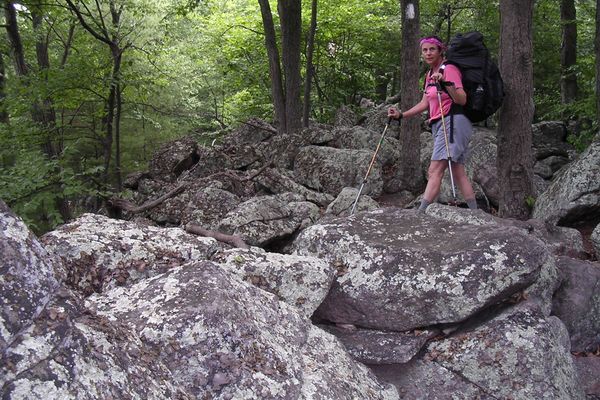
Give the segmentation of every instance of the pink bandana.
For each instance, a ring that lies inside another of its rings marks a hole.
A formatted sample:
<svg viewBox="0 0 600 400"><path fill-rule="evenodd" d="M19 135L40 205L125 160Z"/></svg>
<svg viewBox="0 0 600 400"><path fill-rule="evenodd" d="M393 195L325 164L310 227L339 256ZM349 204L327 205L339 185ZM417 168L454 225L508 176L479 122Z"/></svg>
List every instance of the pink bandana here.
<svg viewBox="0 0 600 400"><path fill-rule="evenodd" d="M421 39L420 44L420 46L421 46L426 43L430 43L435 45L439 47L442 51L445 51L446 50L446 46L441 41L436 38L432 37L428 37Z"/></svg>

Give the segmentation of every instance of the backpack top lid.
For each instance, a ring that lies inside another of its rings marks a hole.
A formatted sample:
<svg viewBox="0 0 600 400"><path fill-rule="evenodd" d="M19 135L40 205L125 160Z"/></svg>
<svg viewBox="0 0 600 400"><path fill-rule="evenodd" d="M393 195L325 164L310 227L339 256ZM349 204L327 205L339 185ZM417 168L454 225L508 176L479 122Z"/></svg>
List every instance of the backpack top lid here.
<svg viewBox="0 0 600 400"><path fill-rule="evenodd" d="M447 62L456 65L461 69L476 68L483 68L486 59L489 58L489 53L483 41L483 36L480 32L475 31L464 34L459 33L452 38L449 44L446 54Z"/></svg>

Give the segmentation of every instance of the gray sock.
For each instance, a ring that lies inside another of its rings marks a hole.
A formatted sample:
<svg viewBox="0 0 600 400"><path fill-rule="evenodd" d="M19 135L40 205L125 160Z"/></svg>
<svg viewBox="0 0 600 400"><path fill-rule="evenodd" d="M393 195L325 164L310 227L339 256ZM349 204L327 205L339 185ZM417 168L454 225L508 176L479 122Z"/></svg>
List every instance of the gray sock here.
<svg viewBox="0 0 600 400"><path fill-rule="evenodd" d="M467 199L466 202L468 206L469 209L476 209L478 208L477 203L475 198L471 199Z"/></svg>
<svg viewBox="0 0 600 400"><path fill-rule="evenodd" d="M424 212L426 208L430 205L430 202L427 200L423 198L419 207L418 210Z"/></svg>

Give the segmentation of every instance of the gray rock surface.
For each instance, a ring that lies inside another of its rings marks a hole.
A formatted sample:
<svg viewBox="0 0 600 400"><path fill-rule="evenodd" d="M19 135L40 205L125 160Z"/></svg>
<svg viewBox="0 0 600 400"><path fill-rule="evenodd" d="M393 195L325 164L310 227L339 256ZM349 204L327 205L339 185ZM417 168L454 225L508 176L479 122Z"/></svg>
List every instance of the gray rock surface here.
<svg viewBox="0 0 600 400"><path fill-rule="evenodd" d="M543 399L584 399L585 395L577 380L577 376L568 347L568 332L557 317L545 317L534 304L523 303L506 311L487 323L474 329L438 342L432 342L424 359L432 361L454 372L496 398L511 398L516 400Z"/></svg>
<svg viewBox="0 0 600 400"><path fill-rule="evenodd" d="M600 379L597 378L600 376L600 357L591 355L593 356L581 356L573 357L574 364L580 378L580 382L586 395L588 400L595 400L600 398Z"/></svg>
<svg viewBox="0 0 600 400"><path fill-rule="evenodd" d="M510 227L498 227L493 231L472 225L453 224L406 210L387 208L343 218L332 219L305 229L294 243L295 252L300 255L309 255L326 259L337 268L338 277L327 297L316 313L318 317L337 323L350 324L373 329L403 331L444 323L460 322L481 310L526 288L537 280L544 265L549 259L549 254L541 243L528 238L518 230Z"/></svg>
<svg viewBox="0 0 600 400"><path fill-rule="evenodd" d="M596 226L600 220L600 170L600 141L597 140L591 144L587 150L576 160L563 170L561 174L555 178L551 185L536 201L533 212L533 217L546 220L554 224L566 226Z"/></svg>
<svg viewBox="0 0 600 400"><path fill-rule="evenodd" d="M561 276L561 284L554 296L553 301L552 314L557 316L565 323L570 335L571 350L577 352L592 352L600 350L600 264L586 261L578 260L567 257L560 257L558 263Z"/></svg>
<svg viewBox="0 0 600 400"><path fill-rule="evenodd" d="M301 195L289 194L289 197L286 193L272 196L260 196L254 197L242 203L233 210L226 214L218 226L218 230L226 234L239 236L250 245L264 247L269 245L278 240L291 236L299 229L317 220L320 215L319 207L313 203L304 201Z"/></svg>
<svg viewBox="0 0 600 400"><path fill-rule="evenodd" d="M196 236L185 232L180 228L162 228L150 226L143 226L127 221L112 219L96 214L85 214L76 220L44 235L41 240L47 250L52 254L61 258L67 271L66 283L72 288L84 295L89 295L94 292L100 292L116 286L130 285L139 281L166 271L187 261L207 259L223 247L215 239Z"/></svg>
<svg viewBox="0 0 600 400"><path fill-rule="evenodd" d="M285 302L298 308L300 313L307 318L311 316L327 294L334 277L334 272L328 263L317 258L271 253L255 247L248 250L236 249L224 250L212 256L211 260L218 263L224 268L248 282L260 288L276 295Z"/></svg>
<svg viewBox="0 0 600 400"><path fill-rule="evenodd" d="M373 155L372 151L362 150L339 149L330 147L308 146L301 149L294 163L294 177L297 182L314 190L337 196L344 187L357 187L362 183ZM364 189L365 194L375 197L381 194L383 188L381 168L379 164L375 163L370 173L369 179Z"/></svg>
<svg viewBox="0 0 600 400"><path fill-rule="evenodd" d="M600 259L600 224L598 224L593 231L590 238L593 247L595 251L597 259Z"/></svg>
<svg viewBox="0 0 600 400"><path fill-rule="evenodd" d="M342 216L348 216L351 212L358 195L359 189L353 188L344 188L335 199L328 206L325 212L325 215ZM370 197L361 193L360 197L357 202L355 212L374 210L379 207L378 203Z"/></svg>
<svg viewBox="0 0 600 400"><path fill-rule="evenodd" d="M85 304L110 321L120 321L141 337L144 342L156 352L172 372L175 383L199 398L228 399L240 398L257 399L302 398L328 399L341 398L390 399L398 398L394 390L380 385L366 368L355 363L342 351L339 343L313 326L291 306L281 302L275 296L242 281L214 263L205 261L186 264L128 288L116 288L102 295L91 296ZM340 398L321 393L321 384L333 393L340 393ZM328 371L327 375L319 373L319 369ZM346 382L354 382L349 388Z"/></svg>
<svg viewBox="0 0 600 400"><path fill-rule="evenodd" d="M434 330L430 330L403 332L383 331L359 329L352 327L342 327L334 325L321 325L321 328L335 335L342 343L350 355L357 360L363 363L373 365L400 364L407 363L418 353L428 340L431 339L440 332Z"/></svg>

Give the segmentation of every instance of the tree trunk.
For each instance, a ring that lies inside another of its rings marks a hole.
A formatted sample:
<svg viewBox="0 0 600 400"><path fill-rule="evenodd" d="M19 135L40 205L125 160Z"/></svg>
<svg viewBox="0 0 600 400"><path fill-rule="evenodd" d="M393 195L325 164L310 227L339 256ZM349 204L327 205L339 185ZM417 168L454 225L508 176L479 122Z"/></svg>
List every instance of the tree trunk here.
<svg viewBox="0 0 600 400"><path fill-rule="evenodd" d="M534 0L500 0L501 27L500 44L500 68L504 82L506 94L499 116L499 122L497 152L497 166L500 190L499 216L521 219L528 219L530 212L528 205L533 196L532 125L534 110L533 101L532 21Z"/></svg>
<svg viewBox="0 0 600 400"><path fill-rule="evenodd" d="M577 79L576 74L573 68L576 64L577 54L577 34L576 11L574 0L561 0L560 8L561 12L562 37L561 52L561 100L562 104L569 104L576 100L578 90L577 85Z"/></svg>
<svg viewBox="0 0 600 400"><path fill-rule="evenodd" d="M317 0L312 0L311 13L311 23L307 43L306 60L306 73L304 89L303 120L303 126L308 128L311 108L311 92L312 78L314 71L313 60L314 46L317 24Z"/></svg>
<svg viewBox="0 0 600 400"><path fill-rule="evenodd" d="M0 123L7 124L9 123L9 116L6 107L5 101L6 95L6 87L5 68L4 59L2 54L0 51Z"/></svg>
<svg viewBox="0 0 600 400"><path fill-rule="evenodd" d="M25 76L28 74L29 70L28 66L25 61L24 52L22 43L19 31L15 7L13 1L4 0L5 18L6 21L5 26L11 46L12 57L16 72L18 76Z"/></svg>
<svg viewBox="0 0 600 400"><path fill-rule="evenodd" d="M110 163L112 156L112 150L115 115L115 108L118 101L118 91L121 61L121 51L116 43L110 46L113 65L111 73L109 91L105 106L105 114L103 118L103 126L105 134L103 142L104 169L103 173L104 183L108 187L110 180Z"/></svg>
<svg viewBox="0 0 600 400"><path fill-rule="evenodd" d="M265 36L265 43L268 56L271 81L271 91L273 99L275 124L278 124L279 132L284 134L287 130L286 124L285 101L283 87L283 79L280 62L280 58L276 40L276 37L269 0L258 0L261 10Z"/></svg>
<svg viewBox="0 0 600 400"><path fill-rule="evenodd" d="M282 64L285 80L284 86L285 90L285 98L286 132L289 134L299 132L302 126L301 83L301 39L302 35L301 6L301 0L278 0L278 10L280 18L282 37Z"/></svg>
<svg viewBox="0 0 600 400"><path fill-rule="evenodd" d="M595 38L594 43L595 57L596 63L595 61L596 70L595 74L596 80L596 88L595 92L596 98L596 108L597 120L600 121L600 0L596 0L596 6L595 25L596 23L595 32Z"/></svg>
<svg viewBox="0 0 600 400"><path fill-rule="evenodd" d="M421 100L422 94L419 83L419 59L420 55L419 42L420 29L419 6L419 0L401 0L402 24L402 43L400 89L400 108L406 111ZM400 159L399 165L401 169L400 174L402 186L409 190L419 190L423 184L420 169L420 148L421 118L412 118L402 121Z"/></svg>

